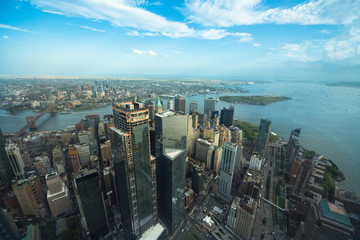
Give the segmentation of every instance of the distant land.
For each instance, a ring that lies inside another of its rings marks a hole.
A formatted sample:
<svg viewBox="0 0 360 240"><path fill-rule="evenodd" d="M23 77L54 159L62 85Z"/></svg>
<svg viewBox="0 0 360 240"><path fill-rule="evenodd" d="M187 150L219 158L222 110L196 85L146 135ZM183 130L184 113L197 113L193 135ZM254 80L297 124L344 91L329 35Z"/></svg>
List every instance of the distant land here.
<svg viewBox="0 0 360 240"><path fill-rule="evenodd" d="M332 83L327 83L328 86L339 87L345 87L356 88L360 88L360 82L336 82Z"/></svg>
<svg viewBox="0 0 360 240"><path fill-rule="evenodd" d="M277 102L281 101L290 100L291 98L284 96L222 96L221 95L220 100L227 102L234 103L238 103L254 105L266 105Z"/></svg>

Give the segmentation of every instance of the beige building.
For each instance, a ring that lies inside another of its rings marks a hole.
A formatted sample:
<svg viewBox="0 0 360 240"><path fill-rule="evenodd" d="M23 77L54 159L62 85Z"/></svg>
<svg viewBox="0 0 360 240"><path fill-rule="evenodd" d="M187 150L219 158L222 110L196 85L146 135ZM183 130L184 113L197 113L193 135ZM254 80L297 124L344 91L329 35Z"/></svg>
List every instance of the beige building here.
<svg viewBox="0 0 360 240"><path fill-rule="evenodd" d="M45 180L46 180L46 184L48 188L47 195L47 199L51 212L53 216L57 216L68 211L72 209L71 205L70 198L67 187L57 173L53 173L51 174L47 174Z"/></svg>
<svg viewBox="0 0 360 240"><path fill-rule="evenodd" d="M40 217L45 216L46 211L44 205L45 195L43 191L42 185L39 178L35 176L32 176L24 180L20 180L14 183L13 183L12 187L15 195L18 201L24 215L27 216L33 216Z"/></svg>
<svg viewBox="0 0 360 240"><path fill-rule="evenodd" d="M218 130L213 128L209 128L209 127L205 129L204 128L204 132L203 137L206 138L211 139L213 142L213 144L219 146L219 140L220 134Z"/></svg>
<svg viewBox="0 0 360 240"><path fill-rule="evenodd" d="M52 158L53 156L53 164L54 164L58 162L64 162L65 158L64 160L64 156L61 149L57 147L53 149Z"/></svg>
<svg viewBox="0 0 360 240"><path fill-rule="evenodd" d="M257 207L257 203L253 198L246 196L240 201L240 203L238 207L237 206L236 217L233 231L239 236L242 238L246 239L250 239L250 236L255 218Z"/></svg>
<svg viewBox="0 0 360 240"><path fill-rule="evenodd" d="M101 144L101 150L102 158L104 163L104 167L106 167L110 166L110 160L112 159L112 155L111 146L110 140L108 140L103 144Z"/></svg>
<svg viewBox="0 0 360 240"><path fill-rule="evenodd" d="M201 161L206 163L206 167L207 169L211 169L211 164L213 148L212 150L213 143L211 141L207 141L209 140L199 138L196 142L196 157Z"/></svg>

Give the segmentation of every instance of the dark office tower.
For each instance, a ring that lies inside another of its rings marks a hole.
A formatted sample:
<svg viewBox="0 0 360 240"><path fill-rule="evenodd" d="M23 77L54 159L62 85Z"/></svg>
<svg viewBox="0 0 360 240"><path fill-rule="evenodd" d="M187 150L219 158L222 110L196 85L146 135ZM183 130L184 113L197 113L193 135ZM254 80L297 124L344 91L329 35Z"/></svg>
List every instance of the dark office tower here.
<svg viewBox="0 0 360 240"><path fill-rule="evenodd" d="M259 130L256 142L254 151L258 152L264 159L267 150L269 139L271 132L271 121L266 119L261 119Z"/></svg>
<svg viewBox="0 0 360 240"><path fill-rule="evenodd" d="M11 184L12 179L15 177L14 172L13 172L5 149L6 143L5 138L2 133L1 128L0 131L0 185L9 184Z"/></svg>
<svg viewBox="0 0 360 240"><path fill-rule="evenodd" d="M200 126L204 126L206 122L206 115L204 114L199 114L198 119L198 123Z"/></svg>
<svg viewBox="0 0 360 240"><path fill-rule="evenodd" d="M216 107L216 99L212 98L207 98L209 99L205 99L204 104L204 114L209 115L210 115L211 111L214 111Z"/></svg>
<svg viewBox="0 0 360 240"><path fill-rule="evenodd" d="M217 110L212 110L211 113L210 117L211 116L210 118L211 120L214 119L219 116L219 111Z"/></svg>
<svg viewBox="0 0 360 240"><path fill-rule="evenodd" d="M91 114L87 114L85 118L88 119L89 123L89 127L93 128L95 131L96 136L93 137L97 138L96 137L98 133L98 124L99 126L100 119L99 115L94 113L89 113ZM87 130L86 128L85 130Z"/></svg>
<svg viewBox="0 0 360 240"><path fill-rule="evenodd" d="M290 169L291 165L296 159L298 155L300 147L299 138L299 137L301 130L299 127L298 129L292 130L289 138L288 145L286 151L286 165L288 172Z"/></svg>
<svg viewBox="0 0 360 240"><path fill-rule="evenodd" d="M149 114L149 119L152 123L154 121L155 117L155 109L154 104L150 102L146 102L146 107L148 108Z"/></svg>
<svg viewBox="0 0 360 240"><path fill-rule="evenodd" d="M230 106L229 109L224 108L221 110L220 119L220 124L224 124L225 126L229 128L233 124L234 108L233 106Z"/></svg>
<svg viewBox="0 0 360 240"><path fill-rule="evenodd" d="M323 200L311 208L304 222L301 222L294 238L296 240L344 240L355 239L353 235L355 230L350 220L349 215L343 207L334 204Z"/></svg>
<svg viewBox="0 0 360 240"><path fill-rule="evenodd" d="M133 102L125 102L113 107L114 119L115 126L110 129L110 134L115 174L116 191L118 202L117 204L120 210L125 232L128 238L135 238L140 236L150 227L157 222L156 176L156 158L150 155L149 124L149 113L142 103Z"/></svg>
<svg viewBox="0 0 360 240"><path fill-rule="evenodd" d="M184 97L179 96L175 97L175 111L186 113L186 98Z"/></svg>
<svg viewBox="0 0 360 240"><path fill-rule="evenodd" d="M298 171L294 187L294 191L301 194L304 194L308 183L313 169L313 164L309 161L305 161L303 162L302 162Z"/></svg>
<svg viewBox="0 0 360 240"><path fill-rule="evenodd" d="M169 229L169 231L174 237L178 232L179 228L182 224L185 214L185 208L184 201L186 166L186 146L187 124L187 115L170 111L155 114L156 150L156 166L157 178L158 198L159 218L165 223Z"/></svg>
<svg viewBox="0 0 360 240"><path fill-rule="evenodd" d="M202 170L200 166L194 166L193 168L193 172L192 187L195 193L199 194L201 190L202 184Z"/></svg>
<svg viewBox="0 0 360 240"><path fill-rule="evenodd" d="M99 180L100 176L95 169L89 171L86 169L78 174L74 175L74 180L73 184L75 193L79 207L81 216L81 222L86 231L89 235L91 239L97 239L102 236L108 233L108 227L106 214L104 205L104 201L101 189Z"/></svg>
<svg viewBox="0 0 360 240"><path fill-rule="evenodd" d="M193 112L197 112L198 110L198 103L196 102L191 102L189 106L189 113Z"/></svg>
<svg viewBox="0 0 360 240"><path fill-rule="evenodd" d="M5 210L0 209L0 240L16 240L21 239L18 234L17 231L17 227L11 215Z"/></svg>

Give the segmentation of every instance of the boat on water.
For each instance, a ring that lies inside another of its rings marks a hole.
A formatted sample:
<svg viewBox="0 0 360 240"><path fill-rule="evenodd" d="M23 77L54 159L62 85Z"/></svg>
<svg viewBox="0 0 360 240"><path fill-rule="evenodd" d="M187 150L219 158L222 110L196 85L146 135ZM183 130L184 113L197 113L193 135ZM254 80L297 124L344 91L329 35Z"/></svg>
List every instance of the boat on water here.
<svg viewBox="0 0 360 240"><path fill-rule="evenodd" d="M73 114L70 112L61 112L60 115Z"/></svg>

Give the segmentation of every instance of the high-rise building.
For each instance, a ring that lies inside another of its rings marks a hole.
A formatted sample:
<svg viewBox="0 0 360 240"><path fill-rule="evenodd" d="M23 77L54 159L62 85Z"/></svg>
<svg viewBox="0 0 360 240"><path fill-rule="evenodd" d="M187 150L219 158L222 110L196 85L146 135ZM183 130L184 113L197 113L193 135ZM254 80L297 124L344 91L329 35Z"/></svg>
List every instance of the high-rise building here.
<svg viewBox="0 0 360 240"><path fill-rule="evenodd" d="M71 205L70 198L67 187L57 173L53 173L51 174L47 174L45 178L46 184L48 189L47 194L47 199L52 215L55 217L72 209Z"/></svg>
<svg viewBox="0 0 360 240"><path fill-rule="evenodd" d="M231 132L231 142L235 143L239 141L243 141L242 140L243 135L242 130L237 127L231 127L229 128Z"/></svg>
<svg viewBox="0 0 360 240"><path fill-rule="evenodd" d="M46 214L44 202L45 200L45 196L42 185L39 178L34 175L26 179L22 179L17 181L12 184L12 188L21 208L24 215L29 216L44 217Z"/></svg>
<svg viewBox="0 0 360 240"><path fill-rule="evenodd" d="M80 162L79 159L78 152L75 146L74 145L70 145L69 148L68 152L70 160L71 160L71 165L72 171L76 172L77 171L81 168Z"/></svg>
<svg viewBox="0 0 360 240"><path fill-rule="evenodd" d="M266 119L261 119L257 138L254 151L258 152L264 159L267 150L269 139L271 132L271 121Z"/></svg>
<svg viewBox="0 0 360 240"><path fill-rule="evenodd" d="M186 98L184 97L179 96L175 97L175 111L186 113Z"/></svg>
<svg viewBox="0 0 360 240"><path fill-rule="evenodd" d="M90 161L90 150L89 145L85 144L78 144L80 145L75 145L76 148L78 153L79 160L82 166L87 167Z"/></svg>
<svg viewBox="0 0 360 240"><path fill-rule="evenodd" d="M214 111L216 107L216 99L214 98L208 98L204 100L204 114L209 115L210 115L211 111Z"/></svg>
<svg viewBox="0 0 360 240"><path fill-rule="evenodd" d="M211 110L209 115L208 113L208 115L210 118L212 120L216 118L219 118L219 111L217 110Z"/></svg>
<svg viewBox="0 0 360 240"><path fill-rule="evenodd" d="M153 103L151 102L146 102L146 107L148 108L149 114L149 118L150 122L153 122L155 119L155 108Z"/></svg>
<svg viewBox="0 0 360 240"><path fill-rule="evenodd" d="M196 102L191 102L189 106L189 113L196 112L200 111L198 109L198 103Z"/></svg>
<svg viewBox="0 0 360 240"><path fill-rule="evenodd" d="M210 140L209 142L208 140L199 138L196 142L196 157L201 161L206 163L206 167L207 169L211 169L212 150L213 142Z"/></svg>
<svg viewBox="0 0 360 240"><path fill-rule="evenodd" d="M301 130L300 128L296 129L291 131L289 139L288 144L286 151L286 155L285 160L286 158L286 165L287 171L289 171L293 162L295 161L298 155L300 148L300 144L298 140Z"/></svg>
<svg viewBox="0 0 360 240"><path fill-rule="evenodd" d="M236 219L236 213L238 208L240 204L241 198L237 197L234 197L233 201L229 210L229 212L226 224L231 230L233 230L235 225Z"/></svg>
<svg viewBox="0 0 360 240"><path fill-rule="evenodd" d="M193 172L192 177L193 175L192 183L192 187L195 193L198 194L200 193L202 186L202 176L203 176L201 167L199 166L194 166L193 168Z"/></svg>
<svg viewBox="0 0 360 240"><path fill-rule="evenodd" d="M16 178L19 180L23 178L24 178L24 167L25 165L22 158L19 147L15 144L11 143L5 147L6 153L10 163L12 169L14 173Z"/></svg>
<svg viewBox="0 0 360 240"><path fill-rule="evenodd" d="M174 236L178 233L180 227L184 219L185 213L185 202L184 204L185 194L186 156L187 115L181 113L177 113L170 111L166 111L155 115L156 162L157 179L159 216L169 229L171 234Z"/></svg>
<svg viewBox="0 0 360 240"><path fill-rule="evenodd" d="M2 132L0 128L0 185L11 184L12 179L15 177L14 173L10 164L10 162L6 153L5 146L6 148L6 142Z"/></svg>
<svg viewBox="0 0 360 240"><path fill-rule="evenodd" d="M120 210L125 232L129 238L139 237L151 226L157 222L156 173L156 158L150 155L149 122L149 113L142 103L132 102L124 102L113 107L114 122L115 126L110 128L110 137L112 149L115 174L116 191L118 203L117 204Z"/></svg>
<svg viewBox="0 0 360 240"><path fill-rule="evenodd" d="M321 200L318 204L314 205L306 217L305 222L301 222L299 226L294 239L297 240L346 240L353 239L354 228L349 218L348 214L344 208L324 200Z"/></svg>
<svg viewBox="0 0 360 240"><path fill-rule="evenodd" d="M91 170L85 169L80 172L75 174L73 182L74 189L80 212L81 218L81 222L87 233L91 239L97 239L102 236L108 233L108 225L104 203L104 201L100 185L99 176L98 172L95 169Z"/></svg>
<svg viewBox="0 0 360 240"><path fill-rule="evenodd" d="M236 212L236 218L233 231L239 236L244 239L250 239L250 235L252 231L253 224L255 219L257 207L257 202L252 198L248 196L244 196L246 197L242 198Z"/></svg>
<svg viewBox="0 0 360 240"><path fill-rule="evenodd" d="M52 156L52 160L53 164L57 163L58 162L64 162L65 158L64 160L64 156L62 150L58 147L56 147L53 149Z"/></svg>
<svg viewBox="0 0 360 240"><path fill-rule="evenodd" d="M230 196L232 181L234 173L234 168L236 159L237 149L237 145L229 142L224 143L220 172L219 192L219 196L225 199L225 200L229 200Z"/></svg>
<svg viewBox="0 0 360 240"><path fill-rule="evenodd" d="M262 163L262 159L261 155L257 154L259 153L254 152L251 157L250 162L249 168L253 170L256 170L260 171Z"/></svg>
<svg viewBox="0 0 360 240"><path fill-rule="evenodd" d="M301 194L304 194L312 172L313 168L313 164L309 161L305 161L303 162L302 162L298 171L294 187L294 191Z"/></svg>
<svg viewBox="0 0 360 240"><path fill-rule="evenodd" d="M174 104L172 99L169 99L167 103L167 110L174 110Z"/></svg>
<svg viewBox="0 0 360 240"><path fill-rule="evenodd" d="M222 147L214 146L214 164L213 169L216 173L216 175L219 175L221 166L222 155L223 149Z"/></svg>
<svg viewBox="0 0 360 240"><path fill-rule="evenodd" d="M163 107L161 101L160 102L160 97L158 97L158 99L156 103L155 109L155 113L161 113L163 111Z"/></svg>
<svg viewBox="0 0 360 240"><path fill-rule="evenodd" d="M211 139L213 142L213 144L219 146L219 141L220 133L218 129L214 128L209 128L209 127L205 129L204 130L204 135L203 133L204 138Z"/></svg>
<svg viewBox="0 0 360 240"><path fill-rule="evenodd" d="M230 106L229 109L226 109L225 106L222 110L221 108L220 120L220 124L224 124L227 128L228 127L232 126L233 122L234 111L234 107L232 106Z"/></svg>

